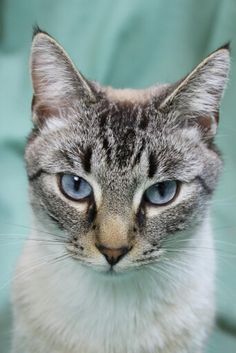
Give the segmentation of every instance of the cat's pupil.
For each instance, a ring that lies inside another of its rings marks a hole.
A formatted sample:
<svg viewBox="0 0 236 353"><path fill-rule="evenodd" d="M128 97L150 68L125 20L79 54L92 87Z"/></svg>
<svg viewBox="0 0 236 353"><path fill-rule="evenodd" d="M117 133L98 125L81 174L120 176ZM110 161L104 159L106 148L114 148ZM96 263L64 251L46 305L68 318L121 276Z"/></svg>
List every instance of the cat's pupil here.
<svg viewBox="0 0 236 353"><path fill-rule="evenodd" d="M166 191L166 187L165 183L160 183L156 185L157 191L162 198L165 196Z"/></svg>
<svg viewBox="0 0 236 353"><path fill-rule="evenodd" d="M73 177L74 181L74 189L77 193L80 187L81 181L81 179L77 176L75 176Z"/></svg>
<svg viewBox="0 0 236 353"><path fill-rule="evenodd" d="M158 183L157 183L153 185L146 190L144 194L144 199L150 203L156 205L164 205L174 199L175 196L177 192L177 182L175 181L166 181Z"/></svg>

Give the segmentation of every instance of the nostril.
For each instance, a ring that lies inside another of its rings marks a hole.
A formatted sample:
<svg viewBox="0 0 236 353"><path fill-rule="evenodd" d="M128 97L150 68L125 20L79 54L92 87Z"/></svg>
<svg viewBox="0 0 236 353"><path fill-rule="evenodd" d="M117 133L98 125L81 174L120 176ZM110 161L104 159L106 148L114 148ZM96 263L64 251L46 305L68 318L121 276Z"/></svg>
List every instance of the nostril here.
<svg viewBox="0 0 236 353"><path fill-rule="evenodd" d="M113 266L119 262L131 249L131 247L125 246L119 248L111 249L99 244L96 244L96 246L101 253L103 254L107 261L111 266Z"/></svg>

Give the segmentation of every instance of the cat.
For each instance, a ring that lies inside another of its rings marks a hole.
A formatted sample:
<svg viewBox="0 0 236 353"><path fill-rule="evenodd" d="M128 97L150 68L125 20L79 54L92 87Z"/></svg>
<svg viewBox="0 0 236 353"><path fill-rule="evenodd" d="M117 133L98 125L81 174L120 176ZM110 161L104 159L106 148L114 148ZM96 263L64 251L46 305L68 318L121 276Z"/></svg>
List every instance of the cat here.
<svg viewBox="0 0 236 353"><path fill-rule="evenodd" d="M17 266L12 295L14 322L12 353L202 353L214 322L214 280L215 270L213 238L209 213L209 206L222 166L221 156L214 142L219 118L219 106L227 82L230 63L229 46L223 46L209 55L186 77L174 84L163 84L141 90L104 87L95 82L87 80L75 67L61 46L48 34L38 29L33 38L31 56L31 70L34 95L32 105L32 116L34 127L28 139L25 153L30 199L33 211L33 227Z"/></svg>

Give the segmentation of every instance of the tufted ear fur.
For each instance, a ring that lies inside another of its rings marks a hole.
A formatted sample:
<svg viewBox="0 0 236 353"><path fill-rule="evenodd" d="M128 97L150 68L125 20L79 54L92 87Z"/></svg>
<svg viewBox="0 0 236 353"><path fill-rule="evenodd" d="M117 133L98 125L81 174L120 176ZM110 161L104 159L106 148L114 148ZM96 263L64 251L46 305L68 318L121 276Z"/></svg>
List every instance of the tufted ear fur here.
<svg viewBox="0 0 236 353"><path fill-rule="evenodd" d="M205 139L211 139L215 134L217 128L220 102L226 86L230 64L230 60L229 45L225 45L211 54L198 65L195 69L176 85L173 91L165 98L160 107L174 110L180 118L187 118L187 123L197 123L200 128Z"/></svg>
<svg viewBox="0 0 236 353"><path fill-rule="evenodd" d="M33 39L31 53L31 72L34 94L32 105L33 115L33 119L36 125L42 125L47 117L54 117L59 115L59 110L71 105L74 100L81 100L84 102L94 102L96 99L92 88L89 82L78 72L70 59L61 46L51 37L48 34L37 29Z"/></svg>

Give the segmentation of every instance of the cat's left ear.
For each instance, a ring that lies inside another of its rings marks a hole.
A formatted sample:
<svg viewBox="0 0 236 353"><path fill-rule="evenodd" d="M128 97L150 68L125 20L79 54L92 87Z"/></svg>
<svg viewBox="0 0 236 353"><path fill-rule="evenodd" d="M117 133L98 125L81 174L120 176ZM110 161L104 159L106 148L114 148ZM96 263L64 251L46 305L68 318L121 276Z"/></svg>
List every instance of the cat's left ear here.
<svg viewBox="0 0 236 353"><path fill-rule="evenodd" d="M72 106L75 101L80 101L88 104L96 101L95 93L89 81L84 78L81 73L77 70L68 56L63 49L51 36L37 28L33 38L31 53L31 72L34 94L32 105L34 123L37 125L42 126L47 119L53 116L60 117L60 110Z"/></svg>
<svg viewBox="0 0 236 353"><path fill-rule="evenodd" d="M226 86L230 67L230 56L229 45L227 44L211 54L198 65L193 71L177 84L169 95L163 101L160 106L161 109L170 109L180 116L177 118L190 124L197 124L200 128L204 139L210 139L215 135L217 128L219 117L219 110L220 102Z"/></svg>

